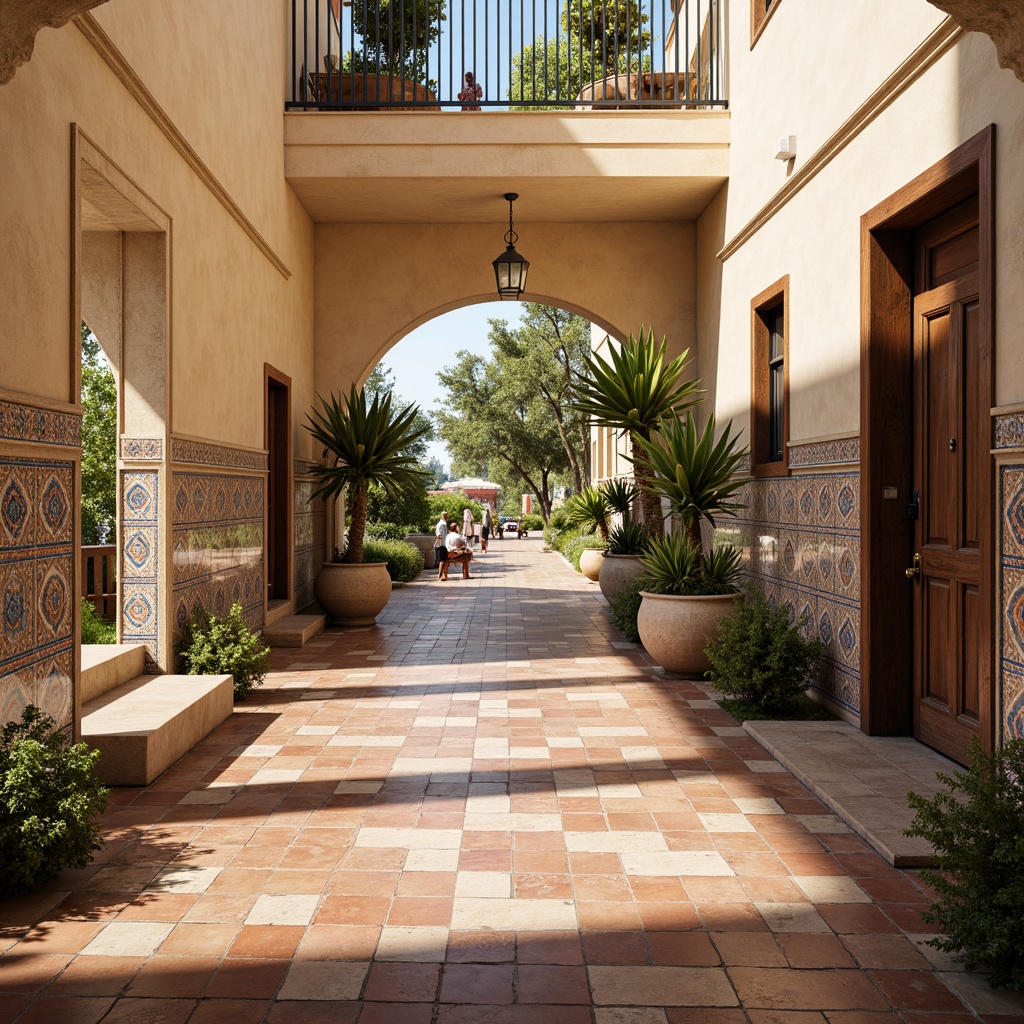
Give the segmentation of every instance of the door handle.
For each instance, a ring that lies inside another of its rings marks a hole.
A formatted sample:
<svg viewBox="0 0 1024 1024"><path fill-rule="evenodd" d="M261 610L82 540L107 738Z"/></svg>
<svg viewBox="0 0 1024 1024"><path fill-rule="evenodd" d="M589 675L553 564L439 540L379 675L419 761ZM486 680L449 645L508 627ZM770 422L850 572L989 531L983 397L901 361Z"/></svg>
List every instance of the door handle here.
<svg viewBox="0 0 1024 1024"><path fill-rule="evenodd" d="M915 553L913 557L912 566L905 570L905 574L908 579L915 579L920 577L921 571L921 557L920 553Z"/></svg>

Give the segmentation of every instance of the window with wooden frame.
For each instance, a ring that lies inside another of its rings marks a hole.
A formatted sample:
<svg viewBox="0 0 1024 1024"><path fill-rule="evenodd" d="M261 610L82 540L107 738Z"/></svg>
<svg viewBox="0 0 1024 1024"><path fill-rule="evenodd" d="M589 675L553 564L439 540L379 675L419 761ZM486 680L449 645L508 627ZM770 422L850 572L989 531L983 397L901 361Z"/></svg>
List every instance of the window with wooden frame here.
<svg viewBox="0 0 1024 1024"><path fill-rule="evenodd" d="M751 352L752 364L751 449L752 473L756 476L780 475L788 473L789 403L788 371L789 367L788 348L789 279L787 275L757 296L752 303L752 339Z"/></svg>
<svg viewBox="0 0 1024 1024"><path fill-rule="evenodd" d="M751 38L750 47L753 48L768 22L782 0L751 0Z"/></svg>

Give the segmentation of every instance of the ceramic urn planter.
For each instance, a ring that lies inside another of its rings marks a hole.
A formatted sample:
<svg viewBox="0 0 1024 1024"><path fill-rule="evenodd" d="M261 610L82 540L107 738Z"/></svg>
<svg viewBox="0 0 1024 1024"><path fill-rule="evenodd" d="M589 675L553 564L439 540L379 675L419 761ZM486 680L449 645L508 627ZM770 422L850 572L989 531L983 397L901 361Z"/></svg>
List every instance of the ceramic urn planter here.
<svg viewBox="0 0 1024 1024"><path fill-rule="evenodd" d="M580 556L580 572L591 582L597 582L601 571L601 567L605 557L602 549L587 548L583 550Z"/></svg>
<svg viewBox="0 0 1024 1024"><path fill-rule="evenodd" d="M408 533L405 538L407 542L411 543L420 551L424 558L424 569L430 569L436 568L434 549L436 542L434 534L420 533Z"/></svg>
<svg viewBox="0 0 1024 1024"><path fill-rule="evenodd" d="M708 639L716 634L721 619L732 615L737 599L735 594L704 596L682 596L655 594L641 590L642 600L638 614L637 625L641 643L654 660L666 670L686 676L702 677L710 666L704 650Z"/></svg>
<svg viewBox="0 0 1024 1024"><path fill-rule="evenodd" d="M378 614L386 607L391 594L391 582L386 562L347 563L325 562L315 580L314 590L317 601L334 625L359 626L373 625Z"/></svg>
<svg viewBox="0 0 1024 1024"><path fill-rule="evenodd" d="M600 567L599 583L602 593L609 602L631 584L643 570L639 555L625 555L605 554Z"/></svg>

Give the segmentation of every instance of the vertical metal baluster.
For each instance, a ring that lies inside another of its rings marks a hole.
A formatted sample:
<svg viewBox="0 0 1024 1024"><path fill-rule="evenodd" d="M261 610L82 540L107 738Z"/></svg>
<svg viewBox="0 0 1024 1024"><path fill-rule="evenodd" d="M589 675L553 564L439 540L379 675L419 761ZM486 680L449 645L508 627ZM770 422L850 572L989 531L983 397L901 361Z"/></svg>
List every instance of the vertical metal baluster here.
<svg viewBox="0 0 1024 1024"><path fill-rule="evenodd" d="M485 37L484 58L484 90L491 90L490 61L490 3L484 5L484 33ZM488 102L492 97L485 96L484 103ZM499 19L496 18L496 25Z"/></svg>
<svg viewBox="0 0 1024 1024"><path fill-rule="evenodd" d="M556 20L555 29L555 73L556 77L555 88L555 99L560 103L562 98L561 91L561 80L560 76L561 60L561 20L560 1L556 0L555 7ZM571 70L569 67L569 56L567 51L567 83L571 76Z"/></svg>
<svg viewBox="0 0 1024 1024"><path fill-rule="evenodd" d="M696 47L697 99L703 99L704 88L703 81L703 22L701 14L701 0L697 0L697 17L696 26L697 30Z"/></svg>
<svg viewBox="0 0 1024 1024"><path fill-rule="evenodd" d="M520 42L519 51L521 55L525 48L524 38L525 34L524 30L525 20L525 0L520 0ZM525 98L525 62L521 70L520 89L520 102L522 103Z"/></svg>
<svg viewBox="0 0 1024 1024"><path fill-rule="evenodd" d="M544 45L543 58L544 98L546 105L549 89L549 71L548 48L547 0L544 0L542 12ZM536 12L533 17L536 24Z"/></svg>
<svg viewBox="0 0 1024 1024"><path fill-rule="evenodd" d="M296 96L297 74L297 37L296 33L297 23L297 9L296 0L292 0L292 53L291 57L292 73L292 102L295 103L299 97ZM308 83L300 90L300 94L308 100Z"/></svg>
<svg viewBox="0 0 1024 1024"><path fill-rule="evenodd" d="M461 17L461 22L460 26L461 32L461 59L460 64L463 76L461 80L460 93L465 85L465 78L464 78L466 59L466 19L465 0L462 0Z"/></svg>
<svg viewBox="0 0 1024 1024"><path fill-rule="evenodd" d="M472 32L472 44L473 64L474 82L480 85L478 66L478 48L477 44L478 38L477 6L474 2L472 8L473 15ZM475 98L474 99L474 104L479 105ZM486 4L485 6L485 17L486 15Z"/></svg>
<svg viewBox="0 0 1024 1024"><path fill-rule="evenodd" d="M306 78L307 110L310 87L310 71L308 61L308 0L303 0L303 26L304 30L303 37L303 72ZM314 77L312 81L315 86L316 79Z"/></svg>
<svg viewBox="0 0 1024 1024"><path fill-rule="evenodd" d="M680 81L679 73L680 69L680 46L679 48L681 22L684 15L685 3L680 3L674 12L673 36L674 42L674 49L673 70L674 78L673 91L675 99L679 101Z"/></svg>

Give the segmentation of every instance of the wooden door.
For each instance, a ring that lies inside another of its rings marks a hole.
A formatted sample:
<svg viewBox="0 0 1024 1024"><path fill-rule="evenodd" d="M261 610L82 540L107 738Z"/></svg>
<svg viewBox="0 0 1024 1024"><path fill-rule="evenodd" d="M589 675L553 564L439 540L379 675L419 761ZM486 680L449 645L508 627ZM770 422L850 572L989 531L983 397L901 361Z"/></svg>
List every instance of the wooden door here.
<svg viewBox="0 0 1024 1024"><path fill-rule="evenodd" d="M914 488L919 494L912 560L914 596L914 731L917 738L963 764L967 761L967 741L980 730L981 684L988 630L982 621L982 564L986 546L989 491L987 483L988 447L982 426L988 414L986 378L987 356L982 341L979 293L977 203L970 200L919 229L916 241L916 294L914 300Z"/></svg>

